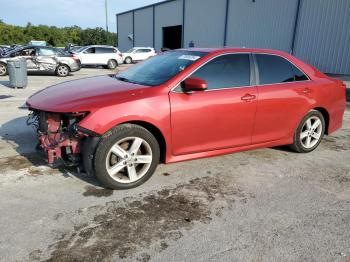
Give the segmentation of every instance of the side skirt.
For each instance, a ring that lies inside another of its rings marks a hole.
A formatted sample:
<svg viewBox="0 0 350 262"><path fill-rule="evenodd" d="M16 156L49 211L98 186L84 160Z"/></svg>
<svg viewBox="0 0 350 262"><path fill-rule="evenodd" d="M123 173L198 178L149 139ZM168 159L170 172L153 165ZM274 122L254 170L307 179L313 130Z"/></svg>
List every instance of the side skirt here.
<svg viewBox="0 0 350 262"><path fill-rule="evenodd" d="M289 139L284 139L280 140L267 142L263 143L244 146L231 148L227 148L216 150L204 152L196 153L189 154L176 156L172 155L168 155L166 159L166 164L179 162L191 160L204 158L218 156L233 153L242 151L246 151L260 148L264 148L273 147L292 144L293 140Z"/></svg>

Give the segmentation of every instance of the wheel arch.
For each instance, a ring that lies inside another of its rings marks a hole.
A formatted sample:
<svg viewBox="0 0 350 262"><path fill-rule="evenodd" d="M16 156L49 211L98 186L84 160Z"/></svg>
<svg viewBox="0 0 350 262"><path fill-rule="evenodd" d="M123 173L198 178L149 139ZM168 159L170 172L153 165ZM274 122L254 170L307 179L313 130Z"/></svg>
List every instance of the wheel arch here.
<svg viewBox="0 0 350 262"><path fill-rule="evenodd" d="M329 131L329 124L330 118L329 113L326 108L322 107L316 107L314 108L313 109L313 110L317 110L318 111L323 115L325 122L326 125L325 130L325 134L328 135Z"/></svg>
<svg viewBox="0 0 350 262"><path fill-rule="evenodd" d="M160 161L161 163L165 163L166 159L166 152L167 146L165 138L163 134L159 128L152 124L148 122L139 120L134 120L136 121L129 121L118 124L118 125L127 124L132 124L140 126L144 128L150 132L156 139L159 145L160 149Z"/></svg>

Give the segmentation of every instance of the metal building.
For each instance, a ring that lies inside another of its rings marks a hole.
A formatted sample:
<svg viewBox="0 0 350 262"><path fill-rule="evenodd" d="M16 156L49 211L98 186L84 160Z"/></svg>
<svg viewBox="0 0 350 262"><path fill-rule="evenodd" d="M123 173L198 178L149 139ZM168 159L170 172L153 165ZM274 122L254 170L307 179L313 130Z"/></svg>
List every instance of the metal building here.
<svg viewBox="0 0 350 262"><path fill-rule="evenodd" d="M227 46L250 47L278 49L287 51L327 73L340 74L350 74L350 0L168 0L159 3L117 14L117 26L119 47L123 52L135 46L153 46L157 51L164 47L174 49L193 45L197 47L218 47Z"/></svg>

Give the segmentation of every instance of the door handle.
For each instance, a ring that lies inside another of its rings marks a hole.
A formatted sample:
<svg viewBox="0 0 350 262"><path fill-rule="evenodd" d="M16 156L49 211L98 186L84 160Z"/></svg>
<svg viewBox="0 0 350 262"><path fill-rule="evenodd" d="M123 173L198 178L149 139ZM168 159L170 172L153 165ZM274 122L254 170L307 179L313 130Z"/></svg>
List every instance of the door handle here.
<svg viewBox="0 0 350 262"><path fill-rule="evenodd" d="M249 94L245 94L242 98L241 96L241 100L247 102L249 102L256 99L256 96L254 95Z"/></svg>

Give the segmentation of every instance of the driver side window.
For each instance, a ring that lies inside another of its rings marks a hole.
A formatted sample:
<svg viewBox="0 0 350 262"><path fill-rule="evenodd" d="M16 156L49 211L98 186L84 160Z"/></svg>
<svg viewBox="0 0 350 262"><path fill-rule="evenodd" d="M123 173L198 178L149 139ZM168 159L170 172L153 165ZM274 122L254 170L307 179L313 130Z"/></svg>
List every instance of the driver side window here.
<svg viewBox="0 0 350 262"><path fill-rule="evenodd" d="M206 81L208 85L208 90L213 89L232 88L237 87L250 86L250 61L249 54L231 54L218 57L212 60L197 70L192 76L200 78Z"/></svg>
<svg viewBox="0 0 350 262"><path fill-rule="evenodd" d="M91 48L89 48L84 51L85 54L94 54L95 52L95 48L93 47Z"/></svg>

